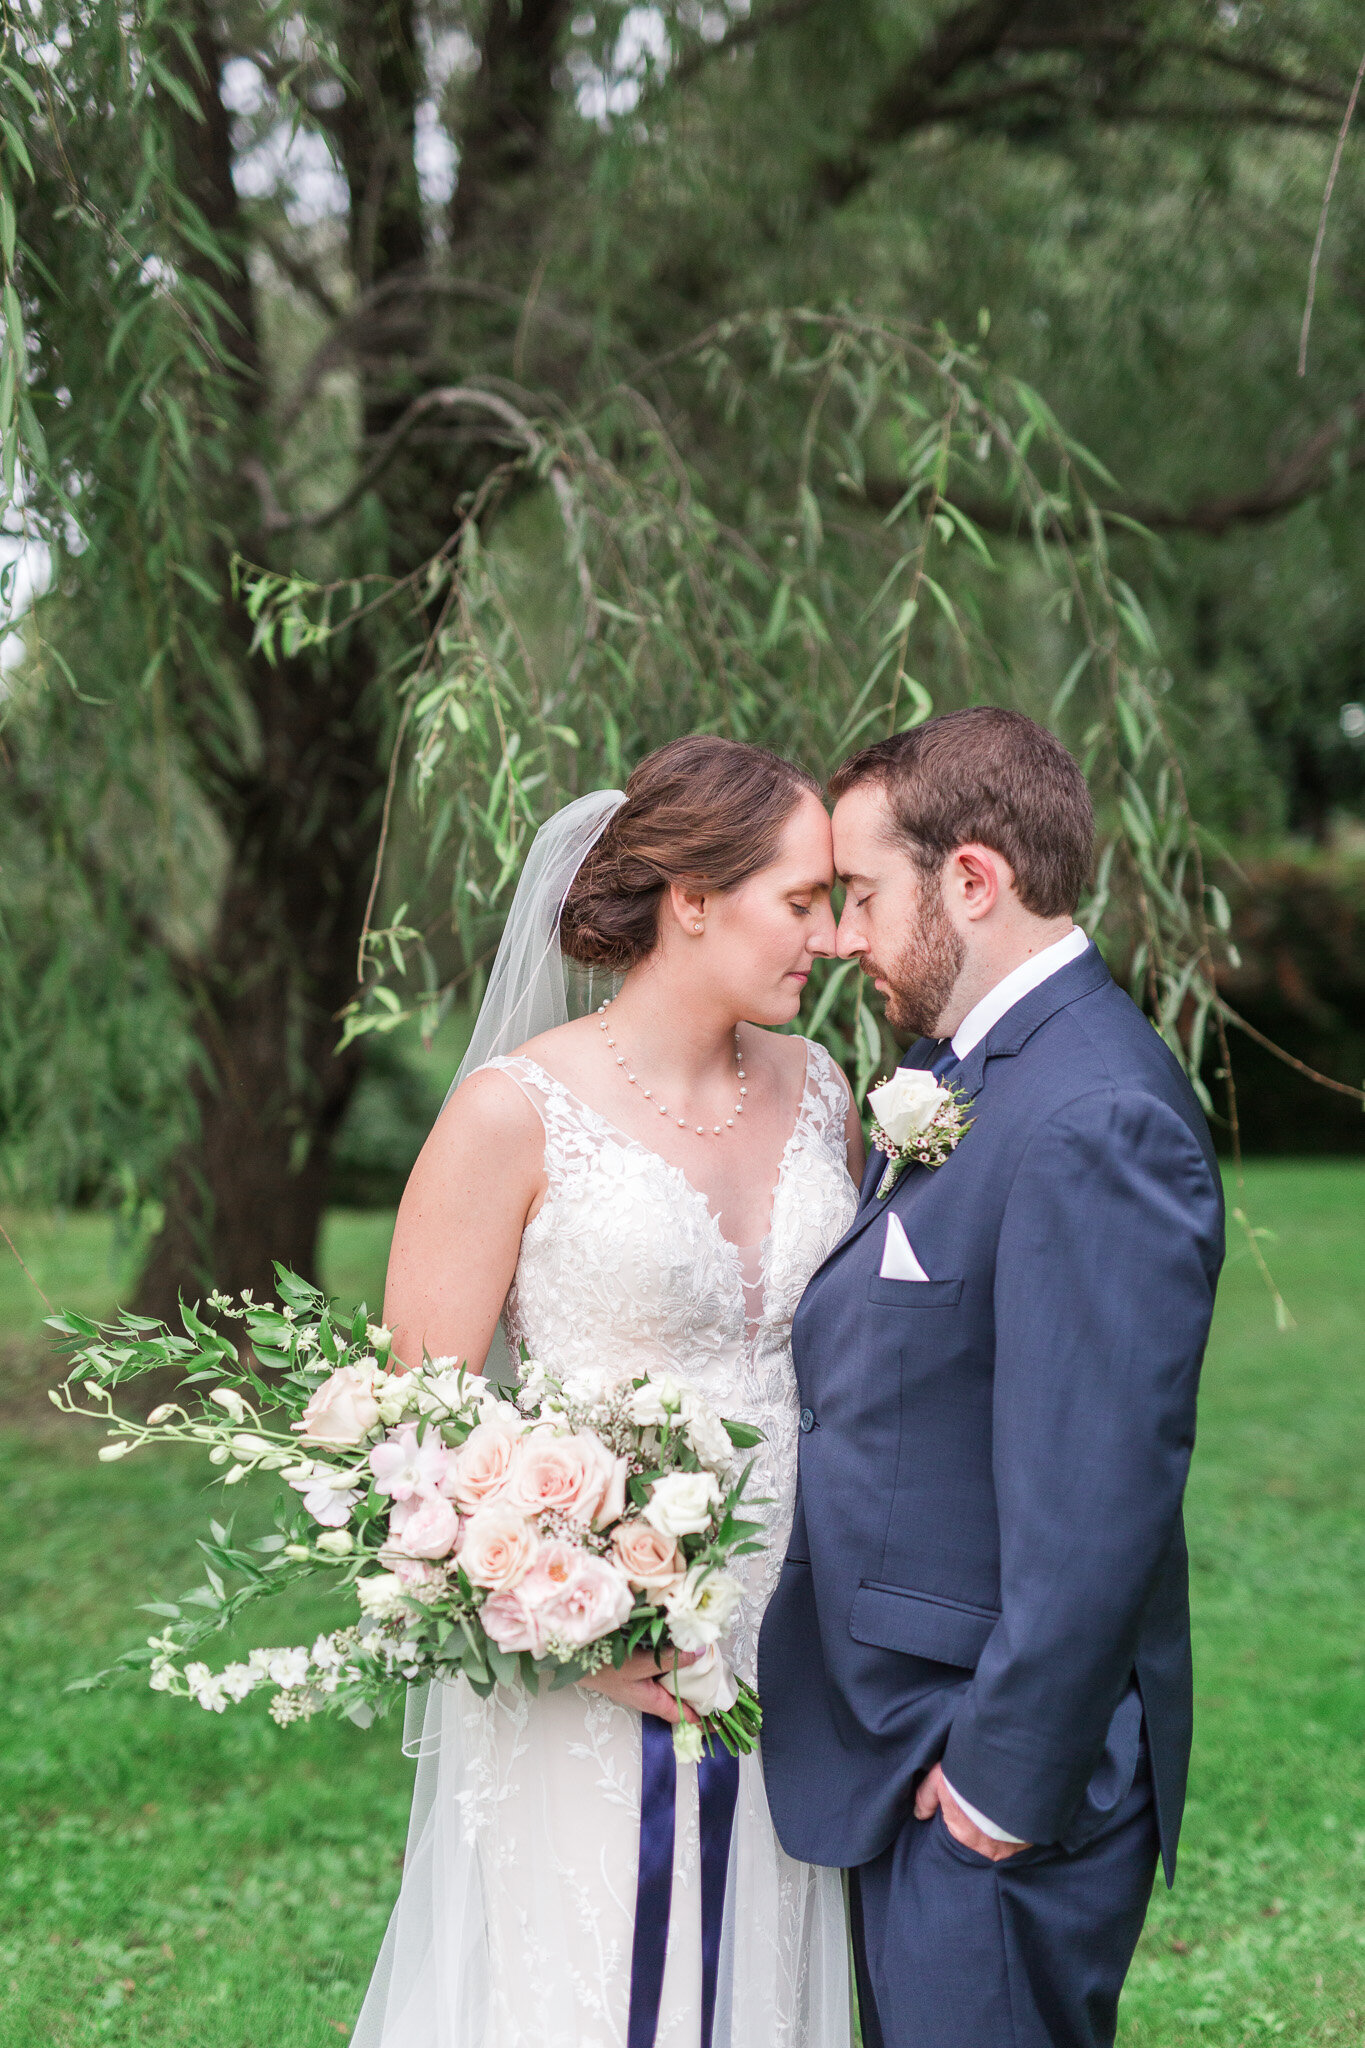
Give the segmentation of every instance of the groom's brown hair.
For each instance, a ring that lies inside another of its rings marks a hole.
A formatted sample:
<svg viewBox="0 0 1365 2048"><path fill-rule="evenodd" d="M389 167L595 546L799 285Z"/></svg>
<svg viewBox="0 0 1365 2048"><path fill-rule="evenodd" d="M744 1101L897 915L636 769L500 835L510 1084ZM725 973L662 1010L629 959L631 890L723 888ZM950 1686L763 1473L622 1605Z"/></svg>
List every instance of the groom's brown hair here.
<svg viewBox="0 0 1365 2048"><path fill-rule="evenodd" d="M1094 818L1090 796L1079 766L1056 737L1025 715L1000 707L979 707L949 713L861 750L839 766L828 786L835 801L862 783L875 783L884 790L896 834L925 873L938 873L956 847L975 842L993 848L1009 862L1020 902L1035 915L1048 918L1074 913L1091 873L1094 846Z"/></svg>

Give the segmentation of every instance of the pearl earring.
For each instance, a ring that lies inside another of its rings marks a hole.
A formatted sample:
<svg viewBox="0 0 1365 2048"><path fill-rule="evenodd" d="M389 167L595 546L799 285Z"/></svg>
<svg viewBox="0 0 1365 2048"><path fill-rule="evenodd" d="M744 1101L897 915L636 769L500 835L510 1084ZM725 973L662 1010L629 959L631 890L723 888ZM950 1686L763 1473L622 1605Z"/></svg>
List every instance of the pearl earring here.
<svg viewBox="0 0 1365 2048"><path fill-rule="evenodd" d="M694 925L694 931L699 934L703 932L703 924L697 921Z"/></svg>

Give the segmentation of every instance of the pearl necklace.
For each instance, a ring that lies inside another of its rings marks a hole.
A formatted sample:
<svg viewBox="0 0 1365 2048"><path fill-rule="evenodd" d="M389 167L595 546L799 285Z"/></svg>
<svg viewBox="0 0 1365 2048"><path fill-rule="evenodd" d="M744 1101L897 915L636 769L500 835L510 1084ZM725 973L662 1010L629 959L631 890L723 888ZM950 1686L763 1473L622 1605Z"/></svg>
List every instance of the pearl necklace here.
<svg viewBox="0 0 1365 2048"><path fill-rule="evenodd" d="M613 998L608 998L598 1008L599 1027L606 1037L606 1043L615 1056L616 1065L623 1070L625 1078L631 1086L641 1086L644 1099L652 1102L658 1113L666 1117L669 1113L667 1105L654 1099L651 1089L642 1085L628 1068L624 1056L617 1050L616 1041L611 1035L604 1014ZM726 1118L724 1128L733 1128L736 1116L742 1115L747 1094L738 1027L735 1028L735 1047L740 1099L736 1103L733 1115ZM686 1118L676 1117L677 1128L686 1129ZM722 1135L722 1126L718 1124L712 1127L711 1135ZM695 1126L696 1135L706 1135L705 1126Z"/></svg>

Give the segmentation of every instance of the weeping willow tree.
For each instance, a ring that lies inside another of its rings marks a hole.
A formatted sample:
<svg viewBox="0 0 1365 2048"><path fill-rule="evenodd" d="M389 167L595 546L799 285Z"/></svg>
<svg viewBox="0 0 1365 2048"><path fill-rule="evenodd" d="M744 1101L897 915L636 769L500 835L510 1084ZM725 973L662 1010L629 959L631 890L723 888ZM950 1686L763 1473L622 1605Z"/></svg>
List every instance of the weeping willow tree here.
<svg viewBox="0 0 1365 2048"><path fill-rule="evenodd" d="M301 9L188 0L6 0L0 74L0 258L4 266L0 436L13 579L45 561L49 580L28 614L5 727L13 833L0 990L7 1142L71 1186L81 1146L47 1142L73 1097L100 1119L133 1203L153 1184L165 1205L141 1289L154 1314L205 1285L268 1287L272 1258L312 1271L332 1145L369 1035L478 991L529 833L565 796L623 778L643 751L689 728L761 740L824 770L849 748L961 702L1010 701L1052 722L1085 761L1104 826L1089 922L1196 1075L1222 1019L1214 982L1228 910L1203 868L1168 716L1170 681L1138 597L1112 556L1132 526L1116 485L1027 384L990 366L984 316L969 339L857 307L828 263L809 264L802 307L748 287L799 279L756 252L818 243L819 223L855 206L900 147L992 120L1002 92L1032 119L1070 95L1073 119L1160 121L1160 93L1189 80L1231 123L1331 130L1330 96L1296 56L1231 47L1203 8L1012 5L574 9L563 0L335 0ZM887 1054L853 975L828 973L809 1016L863 1084ZM1304 492L1351 455L1345 420L1301 472ZM750 178L742 233L733 180Z"/></svg>

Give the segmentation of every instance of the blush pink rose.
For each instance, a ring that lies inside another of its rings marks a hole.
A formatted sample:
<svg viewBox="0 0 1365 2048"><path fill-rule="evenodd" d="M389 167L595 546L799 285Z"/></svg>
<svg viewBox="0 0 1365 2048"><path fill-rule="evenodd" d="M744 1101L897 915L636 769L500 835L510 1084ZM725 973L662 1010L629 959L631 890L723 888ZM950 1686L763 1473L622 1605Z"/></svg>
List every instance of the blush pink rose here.
<svg viewBox="0 0 1365 2048"><path fill-rule="evenodd" d="M479 1618L489 1638L506 1652L512 1654L528 1651L538 1657L544 1654L545 1640L536 1618L527 1609L519 1591L513 1590L491 1594L480 1609Z"/></svg>
<svg viewBox="0 0 1365 2048"><path fill-rule="evenodd" d="M686 1571L686 1566L674 1538L665 1536L640 1518L618 1523L612 1534L612 1544L615 1561L633 1587L640 1591L657 1592L671 1590Z"/></svg>
<svg viewBox="0 0 1365 2048"><path fill-rule="evenodd" d="M379 1408L372 1377L354 1366L337 1368L313 1393L299 1421L292 1426L306 1444L341 1446L358 1446L379 1423Z"/></svg>
<svg viewBox="0 0 1365 2048"><path fill-rule="evenodd" d="M518 1589L523 1605L542 1636L577 1648L597 1640L623 1625L634 1608L634 1598L623 1574L608 1562L565 1544L547 1544Z"/></svg>
<svg viewBox="0 0 1365 2048"><path fill-rule="evenodd" d="M460 1529L460 1518L453 1504L437 1493L396 1502L390 1514L388 1548L412 1558L433 1559L448 1556L453 1549Z"/></svg>
<svg viewBox="0 0 1365 2048"><path fill-rule="evenodd" d="M453 1454L449 1489L462 1511L471 1514L500 1496L506 1488L521 1435L520 1427L499 1418L481 1422L474 1427L465 1441Z"/></svg>
<svg viewBox="0 0 1365 2048"><path fill-rule="evenodd" d="M473 1585L495 1592L508 1591L524 1577L534 1561L539 1547L538 1538L522 1514L510 1505L495 1502L479 1509L464 1524L458 1556L460 1565Z"/></svg>
<svg viewBox="0 0 1365 2048"><path fill-rule="evenodd" d="M624 1477L617 1469L623 1465L596 1437L578 1434L561 1437L538 1435L523 1440L507 1488L507 1499L529 1515L555 1510L584 1526L591 1525L618 1491L624 1505Z"/></svg>

